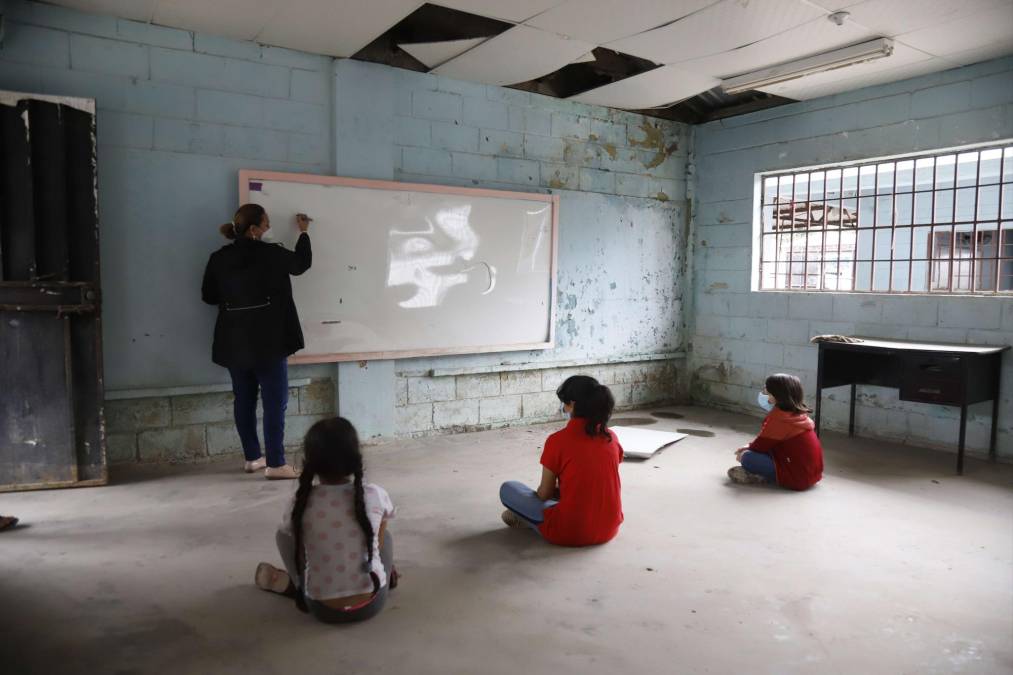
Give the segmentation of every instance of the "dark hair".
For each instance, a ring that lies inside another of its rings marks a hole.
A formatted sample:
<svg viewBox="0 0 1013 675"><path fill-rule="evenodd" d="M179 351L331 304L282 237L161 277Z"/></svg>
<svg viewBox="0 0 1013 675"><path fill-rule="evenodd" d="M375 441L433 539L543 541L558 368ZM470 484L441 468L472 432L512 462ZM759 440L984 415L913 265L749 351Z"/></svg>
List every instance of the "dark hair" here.
<svg viewBox="0 0 1013 675"><path fill-rule="evenodd" d="M354 475L354 502L356 519L365 537L368 553L367 571L371 567L374 555L373 545L374 530L366 512L363 483L363 462L356 430L349 421L340 416L316 422L306 434L303 445L304 451L303 469L300 475L291 520L295 546L295 555L298 578L293 580L299 590L296 594L296 602L300 609L306 610L303 594L305 555L303 543L303 518L315 476L320 476L327 480L336 480L350 475Z"/></svg>
<svg viewBox="0 0 1013 675"><path fill-rule="evenodd" d="M804 394L802 384L798 377L790 374L779 373L768 376L765 382L765 389L776 401L776 406L782 410L793 413L808 413L812 411L804 402Z"/></svg>
<svg viewBox="0 0 1013 675"><path fill-rule="evenodd" d="M265 210L261 205L249 203L241 206L235 213L231 222L220 225L220 233L228 239L238 239L245 236L251 227L260 225L265 214Z"/></svg>
<svg viewBox="0 0 1013 675"><path fill-rule="evenodd" d="M607 386L601 384L594 378L584 375L576 375L568 378L557 388L556 395L563 404L572 403L573 407L573 416L586 420L585 430L588 435L593 437L600 435L611 439L607 426L615 405L613 395Z"/></svg>

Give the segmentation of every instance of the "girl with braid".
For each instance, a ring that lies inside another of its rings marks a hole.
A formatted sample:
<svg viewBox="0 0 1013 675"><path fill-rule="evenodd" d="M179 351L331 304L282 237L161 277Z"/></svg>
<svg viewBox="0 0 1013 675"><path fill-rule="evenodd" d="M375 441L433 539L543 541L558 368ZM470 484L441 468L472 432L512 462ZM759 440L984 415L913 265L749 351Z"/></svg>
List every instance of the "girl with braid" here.
<svg viewBox="0 0 1013 675"><path fill-rule="evenodd" d="M363 461L355 428L343 417L317 421L304 438L304 465L293 501L277 533L276 540L285 571L263 562L257 567L255 581L258 588L292 597L299 608L326 623L342 623L366 620L378 614L384 606L389 590L396 587L398 578L392 556L393 541L386 525L395 511L388 494L382 487L363 481Z"/></svg>

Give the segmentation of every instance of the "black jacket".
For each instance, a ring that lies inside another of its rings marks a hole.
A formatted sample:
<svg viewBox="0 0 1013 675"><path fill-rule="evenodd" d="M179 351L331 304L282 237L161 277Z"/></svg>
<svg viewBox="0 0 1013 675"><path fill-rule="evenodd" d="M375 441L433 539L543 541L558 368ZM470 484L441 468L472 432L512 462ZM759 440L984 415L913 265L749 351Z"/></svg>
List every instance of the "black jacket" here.
<svg viewBox="0 0 1013 675"><path fill-rule="evenodd" d="M300 275L310 268L312 260L310 239L304 232L299 238L293 253L282 246L242 237L210 255L203 279L202 296L204 302L219 307L211 358L216 364L230 368L253 368L290 355L305 346L297 312L292 296L290 275Z"/></svg>

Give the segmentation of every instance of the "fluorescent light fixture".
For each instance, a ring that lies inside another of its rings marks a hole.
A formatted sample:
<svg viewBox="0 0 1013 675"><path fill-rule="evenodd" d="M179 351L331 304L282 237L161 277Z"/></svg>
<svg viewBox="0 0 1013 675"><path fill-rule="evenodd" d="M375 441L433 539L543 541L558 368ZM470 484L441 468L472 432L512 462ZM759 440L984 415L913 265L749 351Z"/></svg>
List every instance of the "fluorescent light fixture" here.
<svg viewBox="0 0 1013 675"><path fill-rule="evenodd" d="M727 94L735 94L762 88L810 75L890 56L893 52L893 41L887 38L879 38L874 40L792 61L723 80L721 86Z"/></svg>

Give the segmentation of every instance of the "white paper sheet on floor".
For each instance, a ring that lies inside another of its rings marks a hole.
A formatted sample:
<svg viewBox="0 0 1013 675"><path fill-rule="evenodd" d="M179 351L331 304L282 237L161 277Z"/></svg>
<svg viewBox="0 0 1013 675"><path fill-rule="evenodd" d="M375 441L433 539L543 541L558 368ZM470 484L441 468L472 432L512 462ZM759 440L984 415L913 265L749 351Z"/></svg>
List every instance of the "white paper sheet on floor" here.
<svg viewBox="0 0 1013 675"><path fill-rule="evenodd" d="M685 438L688 434L646 429L635 427L614 426L609 429L616 433L624 452L624 457L641 458L649 458L661 449Z"/></svg>

